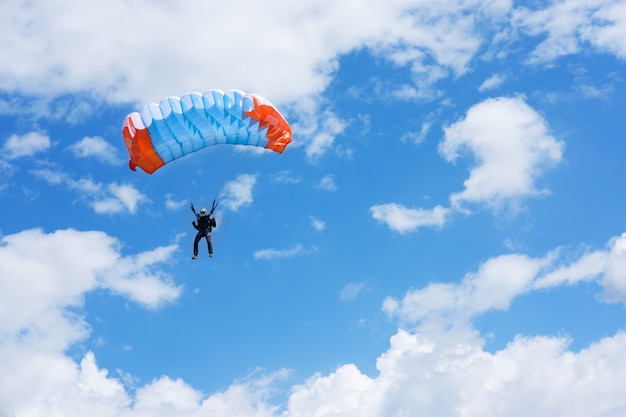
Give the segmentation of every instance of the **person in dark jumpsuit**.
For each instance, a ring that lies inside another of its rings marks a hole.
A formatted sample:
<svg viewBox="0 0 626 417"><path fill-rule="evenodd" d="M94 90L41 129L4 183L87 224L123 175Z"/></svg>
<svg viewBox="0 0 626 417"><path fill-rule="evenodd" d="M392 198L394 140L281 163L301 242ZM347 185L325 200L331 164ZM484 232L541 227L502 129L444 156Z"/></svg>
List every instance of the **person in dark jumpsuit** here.
<svg viewBox="0 0 626 417"><path fill-rule="evenodd" d="M216 227L216 223L215 219L210 215L212 214L207 214L207 210L204 208L202 208L199 214L195 213L197 221L193 221L192 224L197 231L198 231L194 240L193 253L194 253L192 259L197 259L198 255L198 243L202 238L206 238L209 252L209 257L213 258L213 249L211 239L211 233L212 229Z"/></svg>

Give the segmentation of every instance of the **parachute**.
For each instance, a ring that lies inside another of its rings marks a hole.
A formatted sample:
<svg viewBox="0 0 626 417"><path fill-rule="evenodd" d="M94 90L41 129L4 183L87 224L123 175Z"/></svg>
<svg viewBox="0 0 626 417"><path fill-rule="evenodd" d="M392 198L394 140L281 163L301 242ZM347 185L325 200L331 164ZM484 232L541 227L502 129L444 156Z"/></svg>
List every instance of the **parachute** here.
<svg viewBox="0 0 626 417"><path fill-rule="evenodd" d="M262 147L281 153L292 140L290 126L277 109L267 100L259 95L249 94L239 90L209 90L203 94L197 93L189 93L180 97L167 97L158 104L153 103L145 105L141 112L131 112L124 120L122 130L123 137L130 157L129 166L134 172L138 166L149 175L169 162L212 145L223 144L236 144Z"/></svg>

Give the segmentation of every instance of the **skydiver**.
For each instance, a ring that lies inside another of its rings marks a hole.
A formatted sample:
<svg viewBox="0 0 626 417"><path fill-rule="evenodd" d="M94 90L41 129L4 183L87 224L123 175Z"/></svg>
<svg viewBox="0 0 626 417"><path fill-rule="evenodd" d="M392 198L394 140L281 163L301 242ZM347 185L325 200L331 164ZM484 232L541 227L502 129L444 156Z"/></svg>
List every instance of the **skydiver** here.
<svg viewBox="0 0 626 417"><path fill-rule="evenodd" d="M211 239L211 230L216 227L216 222L212 215L217 206L215 202L210 213L209 214L205 208L200 209L200 214L196 213L194 206L191 203L191 209L196 216L197 222L193 220L192 224L197 231L198 229L194 242L193 250L194 254L192 259L197 259L198 251L198 242L204 237L207 241L209 256L211 259L213 256L213 249Z"/></svg>

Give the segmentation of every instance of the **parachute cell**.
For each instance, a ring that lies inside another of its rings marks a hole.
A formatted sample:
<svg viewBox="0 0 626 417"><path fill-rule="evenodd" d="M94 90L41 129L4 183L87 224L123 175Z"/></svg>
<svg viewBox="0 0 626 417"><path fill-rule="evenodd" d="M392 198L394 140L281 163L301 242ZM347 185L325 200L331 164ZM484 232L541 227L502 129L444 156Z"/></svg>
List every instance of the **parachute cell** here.
<svg viewBox="0 0 626 417"><path fill-rule="evenodd" d="M292 140L290 126L278 110L263 97L238 90L210 90L205 93L189 93L181 97L168 97L158 104L152 103L145 106L141 112L130 113L123 122L122 133L130 156L129 167L134 171L138 167L150 174L169 162L209 146L220 144L236 144L263 147L281 153Z"/></svg>

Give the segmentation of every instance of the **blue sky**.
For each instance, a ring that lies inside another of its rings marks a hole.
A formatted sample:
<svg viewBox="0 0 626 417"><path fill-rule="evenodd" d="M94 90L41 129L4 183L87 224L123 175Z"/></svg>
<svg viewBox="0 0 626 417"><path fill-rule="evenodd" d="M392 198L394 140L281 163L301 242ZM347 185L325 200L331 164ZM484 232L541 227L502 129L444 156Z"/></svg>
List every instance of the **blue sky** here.
<svg viewBox="0 0 626 417"><path fill-rule="evenodd" d="M576 0L523 2L470 0L358 2L210 1L146 2L60 0L6 3L0 18L0 200L0 416L253 416L257 417L352 416L514 416L518 415L621 416L626 412L622 386L626 383L626 229L625 112L626 1ZM217 146L172 162L151 175L130 171L120 128L125 115L166 97L212 89L239 89L264 96L277 106L293 127L293 141L282 155ZM202 242L199 260L191 261L194 231L189 204L208 206L219 199L212 260Z"/></svg>

